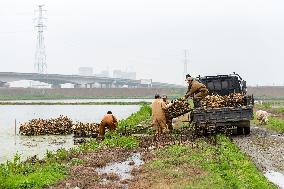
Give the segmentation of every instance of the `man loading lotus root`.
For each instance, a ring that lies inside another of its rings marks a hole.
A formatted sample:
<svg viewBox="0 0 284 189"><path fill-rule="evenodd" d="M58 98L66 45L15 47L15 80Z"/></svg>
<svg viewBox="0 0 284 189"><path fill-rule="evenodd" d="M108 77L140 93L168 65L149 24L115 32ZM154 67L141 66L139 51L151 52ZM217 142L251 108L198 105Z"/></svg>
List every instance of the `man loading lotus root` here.
<svg viewBox="0 0 284 189"><path fill-rule="evenodd" d="M182 99L189 99L187 98L191 97L193 98L194 106L195 107L200 107L201 105L200 101L207 96L209 92L206 86L203 84L197 81L192 77L188 74L186 76L186 80L188 84L188 89L185 95Z"/></svg>

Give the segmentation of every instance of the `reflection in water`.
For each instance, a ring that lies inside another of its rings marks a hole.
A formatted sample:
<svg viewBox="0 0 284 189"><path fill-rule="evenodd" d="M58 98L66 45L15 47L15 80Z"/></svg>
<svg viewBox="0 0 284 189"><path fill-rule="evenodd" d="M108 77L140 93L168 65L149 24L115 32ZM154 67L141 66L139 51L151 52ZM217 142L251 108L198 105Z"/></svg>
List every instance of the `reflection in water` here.
<svg viewBox="0 0 284 189"><path fill-rule="evenodd" d="M269 171L264 174L267 179L279 187L279 188L284 189L284 175L278 172L273 171Z"/></svg>
<svg viewBox="0 0 284 189"><path fill-rule="evenodd" d="M72 135L67 135L63 136L59 135L45 136L20 136L19 134L15 135L15 118L17 123L16 132L18 133L20 124L34 118L52 118L57 117L60 115L65 115L71 118L74 122L78 121L85 122L99 122L103 116L108 110L112 111L114 115L121 119L128 117L134 112L138 111L139 106L135 105L127 105L123 106L119 105L5 105L0 107L0 162L10 159L18 152L24 160L27 156L39 155L41 158L47 151L56 150L60 148L71 148L73 145L73 139Z"/></svg>
<svg viewBox="0 0 284 189"><path fill-rule="evenodd" d="M139 153L134 153L128 160L121 162L117 162L111 163L106 166L101 168L96 168L97 172L101 174L106 173L106 174L113 173L117 174L120 178L120 180L131 179L132 177L131 172L133 169L133 168L141 166L144 163L142 159L141 158L141 154Z"/></svg>

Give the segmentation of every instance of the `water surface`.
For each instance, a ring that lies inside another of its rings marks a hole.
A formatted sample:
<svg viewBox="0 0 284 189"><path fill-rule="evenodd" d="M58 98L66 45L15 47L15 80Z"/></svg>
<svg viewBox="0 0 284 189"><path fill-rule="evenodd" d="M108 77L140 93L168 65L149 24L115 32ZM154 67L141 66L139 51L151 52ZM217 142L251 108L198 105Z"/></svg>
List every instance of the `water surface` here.
<svg viewBox="0 0 284 189"><path fill-rule="evenodd" d="M56 150L60 148L69 148L73 147L73 139L72 135L32 136L22 136L18 134L20 125L20 123L26 122L35 118L54 118L62 115L66 115L74 121L89 122L99 122L105 113L110 109L118 119L126 118L134 112L138 111L139 107L138 105L4 105L0 107L0 163L7 160L11 159L17 152L21 154L24 159L29 156L37 155L42 158L47 150ZM16 136L15 133L15 121L16 123Z"/></svg>

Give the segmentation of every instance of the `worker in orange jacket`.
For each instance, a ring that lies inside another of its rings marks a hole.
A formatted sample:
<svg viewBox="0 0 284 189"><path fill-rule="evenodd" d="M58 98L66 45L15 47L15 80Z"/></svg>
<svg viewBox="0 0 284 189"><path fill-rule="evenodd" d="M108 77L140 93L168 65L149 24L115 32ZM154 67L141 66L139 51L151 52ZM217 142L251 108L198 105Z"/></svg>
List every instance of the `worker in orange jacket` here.
<svg viewBox="0 0 284 189"><path fill-rule="evenodd" d="M116 130L118 123L117 118L113 115L111 111L108 111L106 115L103 116L105 117L103 117L99 126L99 137L103 137L105 134L105 129L107 128L111 131L112 131Z"/></svg>
<svg viewBox="0 0 284 189"><path fill-rule="evenodd" d="M207 96L209 92L206 86L203 84L197 81L192 77L188 74L186 76L186 80L188 84L188 89L183 99L187 99L192 96L195 108L200 106L200 101Z"/></svg>

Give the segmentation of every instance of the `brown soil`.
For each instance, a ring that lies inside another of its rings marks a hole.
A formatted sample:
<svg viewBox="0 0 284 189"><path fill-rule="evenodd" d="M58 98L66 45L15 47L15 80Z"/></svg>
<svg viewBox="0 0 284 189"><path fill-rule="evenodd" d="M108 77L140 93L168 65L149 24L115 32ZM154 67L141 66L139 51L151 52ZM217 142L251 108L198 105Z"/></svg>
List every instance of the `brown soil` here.
<svg viewBox="0 0 284 189"><path fill-rule="evenodd" d="M172 186L174 182L175 184L187 182L191 179L195 179L197 176L201 176L205 173L201 170L195 167L183 166L181 165L176 167L178 173L180 168L181 169L188 174L183 178L178 178L176 179L165 174L165 173L158 170L149 170L147 167L147 162L157 159L152 151L147 151L149 152L144 152L142 157L145 161L146 164L141 167L138 169L133 169L132 174L133 176L134 174L134 179L130 180L127 182L129 189L143 189L147 188L158 189L164 189L171 188L168 186Z"/></svg>
<svg viewBox="0 0 284 189"><path fill-rule="evenodd" d="M76 154L72 156L83 160L84 164L72 166L70 169L69 177L48 188L51 189L60 189L64 188L69 189L73 189L78 186L80 189L107 188L111 189L114 188L125 188L128 184L128 188L149 188L146 186L151 186L155 183L155 179L151 179L149 183L147 180L148 177L153 178L154 173L145 171L142 165L142 169L134 168L131 173L135 177L131 180L127 179L121 181L117 174L113 173L105 174L98 174L96 170L98 168L103 167L112 162L119 162L124 161L134 153L136 152L140 152L142 156L142 160L145 162L148 162L156 158L152 151L157 148L161 148L170 144L181 143L186 143L186 140L179 136L178 137L179 140L176 140L176 137L169 135L164 135L159 137L151 136L147 136L141 137L140 142L139 149L133 150L129 150L118 148L109 149L105 149L95 152L91 152ZM191 169L187 172L195 172L195 170Z"/></svg>
<svg viewBox="0 0 284 189"><path fill-rule="evenodd" d="M70 172L69 176L65 179L50 187L50 189L60 189L64 188L69 189L77 187L81 189L107 188L120 188L123 186L119 183L119 179L118 175L112 173L108 174L103 174L99 175L96 170L96 168L105 166L108 163L113 162L117 162L126 160L134 151L118 148L114 148L112 149L105 149L95 152L91 152L79 154L78 158L82 159L85 163L82 165L78 165L70 167ZM108 181L110 182L106 182L105 179Z"/></svg>

